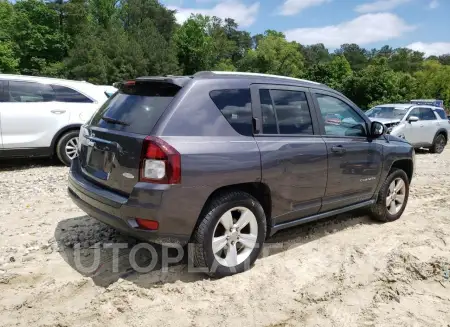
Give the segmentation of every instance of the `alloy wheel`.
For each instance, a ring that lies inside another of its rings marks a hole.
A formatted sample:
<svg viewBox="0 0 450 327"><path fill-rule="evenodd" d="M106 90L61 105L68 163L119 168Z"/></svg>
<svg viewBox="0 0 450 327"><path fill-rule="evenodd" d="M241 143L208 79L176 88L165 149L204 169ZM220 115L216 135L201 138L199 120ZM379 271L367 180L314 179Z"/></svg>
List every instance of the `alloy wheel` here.
<svg viewBox="0 0 450 327"><path fill-rule="evenodd" d="M401 209L405 200L406 192L406 187L405 183L402 178L395 178L391 183L388 190L388 194L386 198L386 207L389 213L393 215L397 214Z"/></svg>
<svg viewBox="0 0 450 327"><path fill-rule="evenodd" d="M65 152L68 158L71 160L75 159L78 155L78 150L77 152L78 144L78 137L74 137L74 138L69 139L65 147Z"/></svg>
<svg viewBox="0 0 450 327"><path fill-rule="evenodd" d="M256 245L258 233L258 223L256 218L252 211L244 207L236 207L229 210L221 216L214 229L212 244L212 249L216 260L222 265L228 267L234 267L245 261L249 257Z"/></svg>

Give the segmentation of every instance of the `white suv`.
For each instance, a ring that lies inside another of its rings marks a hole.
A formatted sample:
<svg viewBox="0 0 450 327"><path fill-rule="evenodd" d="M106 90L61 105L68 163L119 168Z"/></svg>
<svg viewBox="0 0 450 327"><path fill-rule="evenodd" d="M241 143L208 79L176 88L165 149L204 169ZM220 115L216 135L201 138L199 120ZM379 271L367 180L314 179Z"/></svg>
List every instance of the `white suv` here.
<svg viewBox="0 0 450 327"><path fill-rule="evenodd" d="M69 166L72 159L76 157L79 129L108 98L103 88L87 82L28 76L0 74L0 158L44 156L52 156L56 154L60 161Z"/></svg>
<svg viewBox="0 0 450 327"><path fill-rule="evenodd" d="M432 153L441 153L446 146L450 129L450 122L443 108L427 105L403 104L384 104L372 108L365 113L373 121L378 121L386 125L388 132L392 135L404 138L416 148L424 147L429 148Z"/></svg>

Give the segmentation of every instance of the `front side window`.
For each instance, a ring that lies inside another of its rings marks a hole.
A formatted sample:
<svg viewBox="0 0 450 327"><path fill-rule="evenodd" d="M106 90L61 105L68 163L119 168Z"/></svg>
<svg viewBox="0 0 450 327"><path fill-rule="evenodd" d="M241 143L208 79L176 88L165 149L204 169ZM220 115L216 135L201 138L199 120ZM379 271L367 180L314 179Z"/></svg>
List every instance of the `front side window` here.
<svg viewBox="0 0 450 327"><path fill-rule="evenodd" d="M55 97L52 87L49 85L34 82L16 81L9 81L9 88L7 96L9 102L49 102L54 101Z"/></svg>
<svg viewBox="0 0 450 327"><path fill-rule="evenodd" d="M250 89L225 89L221 90L215 90L210 92L210 96L213 102L236 132L246 136L252 136L253 131L252 128L252 111Z"/></svg>
<svg viewBox="0 0 450 327"><path fill-rule="evenodd" d="M325 128L325 134L333 136L355 136L362 137L366 136L365 125L365 121L361 116L357 114L355 110L342 100L331 96L320 94L316 94L316 96Z"/></svg>
<svg viewBox="0 0 450 327"><path fill-rule="evenodd" d="M288 90L283 90L275 89L271 90L267 89L260 89L260 95L261 107L262 111L263 129L263 134L305 135L313 135L313 126L309 108L305 92Z"/></svg>
<svg viewBox="0 0 450 327"><path fill-rule="evenodd" d="M82 94L70 88L64 86L56 85L52 85L52 87L55 93L55 101L61 102L80 103L92 103L93 101Z"/></svg>

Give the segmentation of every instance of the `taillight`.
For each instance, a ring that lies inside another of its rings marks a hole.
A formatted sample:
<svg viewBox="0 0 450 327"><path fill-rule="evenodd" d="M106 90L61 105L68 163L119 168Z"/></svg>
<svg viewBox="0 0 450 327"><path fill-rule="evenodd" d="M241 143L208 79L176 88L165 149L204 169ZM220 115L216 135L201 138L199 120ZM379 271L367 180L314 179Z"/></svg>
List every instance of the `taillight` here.
<svg viewBox="0 0 450 327"><path fill-rule="evenodd" d="M181 181L181 158L180 153L166 142L156 137L150 136L144 138L140 171L140 181L161 184L179 184Z"/></svg>

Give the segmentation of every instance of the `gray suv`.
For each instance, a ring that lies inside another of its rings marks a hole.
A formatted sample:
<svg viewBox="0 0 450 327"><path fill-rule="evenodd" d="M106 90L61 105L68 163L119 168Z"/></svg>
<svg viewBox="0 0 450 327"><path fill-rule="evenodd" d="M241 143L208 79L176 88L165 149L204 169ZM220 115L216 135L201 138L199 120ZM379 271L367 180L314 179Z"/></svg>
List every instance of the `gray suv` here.
<svg viewBox="0 0 450 327"><path fill-rule="evenodd" d="M161 243L191 244L190 258L197 267L207 268L211 275L224 276L244 271L256 260L266 238L279 230L360 208L366 208L373 218L384 222L397 220L405 209L414 168L414 149L405 140L385 133L385 126L379 122L371 122L358 107L343 95L319 83L280 76L246 73L216 72L200 72L192 76L143 77L123 83L120 88L79 131L79 156L71 164L68 192L75 203L89 215L124 232L146 241Z"/></svg>

